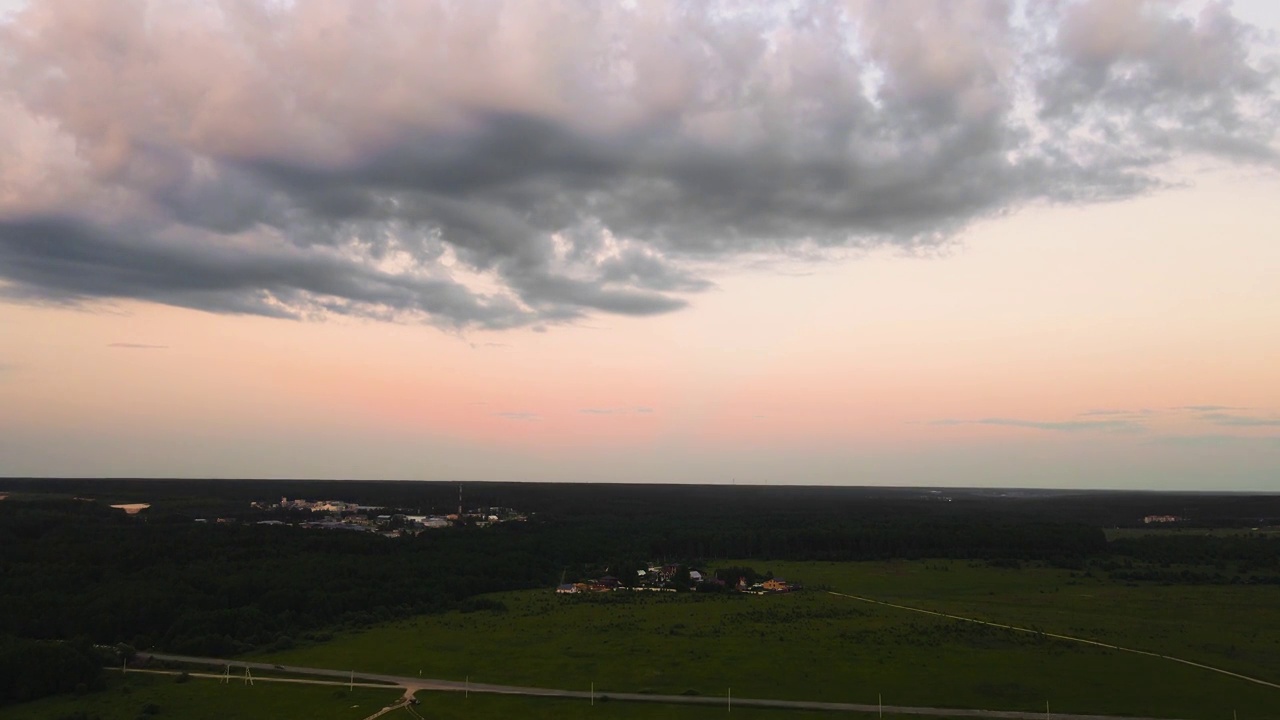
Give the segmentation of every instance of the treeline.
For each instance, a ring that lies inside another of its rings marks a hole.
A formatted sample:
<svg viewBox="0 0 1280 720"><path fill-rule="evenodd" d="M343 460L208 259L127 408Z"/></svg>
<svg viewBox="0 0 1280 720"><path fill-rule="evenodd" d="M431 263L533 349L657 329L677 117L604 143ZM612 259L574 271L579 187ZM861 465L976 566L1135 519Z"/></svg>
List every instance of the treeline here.
<svg viewBox="0 0 1280 720"><path fill-rule="evenodd" d="M1143 516L1166 514L1182 517L1181 527L1252 527L1280 523L1280 494L1194 493L1076 490L937 489L790 485L781 477L773 485L723 485L570 483L472 482L462 484L466 507L506 506L555 518L625 517L650 516L665 512L702 515L730 514L745 518L782 511L809 516L829 515L849 520L973 516L977 514L1005 514L1021 520L1079 523L1100 527L1143 526ZM448 513L457 508L459 483L283 480L61 479L0 478L0 492L57 494L95 498L105 504L138 502L151 503L157 512L176 512L198 517L248 515L250 501L276 501L279 497L347 500L363 504L412 509L419 514Z"/></svg>
<svg viewBox="0 0 1280 720"><path fill-rule="evenodd" d="M1221 536L1167 533L1116 539L1110 545L1113 554L1149 563L1169 564L1224 565L1242 566L1252 570L1280 571L1280 537L1254 534L1225 535Z"/></svg>
<svg viewBox="0 0 1280 720"><path fill-rule="evenodd" d="M545 585L555 570L546 554L521 541L521 526L460 530L394 539L360 533L312 531L288 527L200 524L181 518L133 518L91 503L5 503L0 503L0 633L39 639L86 637L96 643L123 643L200 655L224 656L259 647L286 647L314 632L343 625L362 625L413 614L445 610L467 597L488 592Z"/></svg>
<svg viewBox="0 0 1280 720"><path fill-rule="evenodd" d="M891 559L956 558L1037 560L1053 564L1077 564L1084 559L1105 552L1108 546L1102 529L1074 523L1032 522L984 518L949 518L922 520L909 517L849 523L833 518L762 517L745 527L740 519L717 522L713 520L694 527L670 528L666 533L650 536L650 554L659 557L694 557L837 561Z"/></svg>
<svg viewBox="0 0 1280 720"><path fill-rule="evenodd" d="M1110 543L1110 556L1096 564L1116 580L1180 584L1280 584L1280 537L1252 534L1216 536L1168 533L1116 539Z"/></svg>
<svg viewBox="0 0 1280 720"><path fill-rule="evenodd" d="M35 641L0 634L0 705L13 702L20 702L54 694L96 690L102 687L103 657L85 642Z"/></svg>

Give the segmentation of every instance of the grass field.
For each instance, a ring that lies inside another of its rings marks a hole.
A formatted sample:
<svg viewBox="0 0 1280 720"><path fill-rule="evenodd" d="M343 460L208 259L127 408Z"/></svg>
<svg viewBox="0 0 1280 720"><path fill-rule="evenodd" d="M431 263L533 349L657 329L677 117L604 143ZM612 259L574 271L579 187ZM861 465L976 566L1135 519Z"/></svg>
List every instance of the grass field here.
<svg viewBox="0 0 1280 720"><path fill-rule="evenodd" d="M85 713L83 717L104 720L136 720L140 718L176 718L185 720L277 720L292 718L331 718L335 720L358 720L393 702L402 694L400 690L356 689L350 692L332 687L259 682L251 686L237 682L226 686L214 680L194 678L184 683L176 683L173 678L164 676L130 675L125 678L111 675L108 689L80 696L64 695L0 709L0 716L7 720L59 720ZM147 706L154 706L155 714L144 713Z"/></svg>
<svg viewBox="0 0 1280 720"><path fill-rule="evenodd" d="M337 637L333 641L256 658L278 663L580 690L646 692L722 697L730 687L734 696L875 703L878 692L888 704L1043 711L1046 699L1054 712L1135 715L1201 719L1280 720L1280 691L1171 662L868 604L827 594L820 587L950 613L1084 637L1173 655L1280 682L1280 588L1269 586L1130 586L1050 568L1003 569L950 561L874 563L770 563L742 562L806 584L810 589L790 595L730 596L627 593L574 597L556 596L548 590L493 595L507 610L426 616ZM103 720L138 719L148 703L159 707L158 718L362 718L392 701L399 691L361 690L339 698L336 688L259 684L252 687L195 679L181 685L163 677L112 677L108 691L3 708L5 720L59 720L80 709ZM721 711L716 708L508 697L425 692L418 712L429 718L691 718ZM735 707L733 716L776 720L821 714ZM403 709L385 717L413 720Z"/></svg>
<svg viewBox="0 0 1280 720"><path fill-rule="evenodd" d="M1226 718L1234 708L1241 718L1280 718L1280 691L1163 660L1036 637L861 603L812 590L800 593L765 597L634 594L564 597L545 591L498 594L509 610L423 617L337 638L331 642L267 656L274 662L435 677L585 690L593 681L597 690L722 695L729 686L740 696L874 703L879 692L889 704L1042 710L1047 699L1056 712L1127 714L1190 718ZM1005 622L1035 624L1048 631L1078 634L1167 652L1275 679L1280 649L1275 587L1129 587L1079 578L1058 570L1006 570L935 561L930 563L772 564L766 569L809 584Z"/></svg>
<svg viewBox="0 0 1280 720"><path fill-rule="evenodd" d="M830 715L809 711L792 711L733 707L730 715L725 707L664 705L618 702L596 702L594 706L586 701L524 698L519 697L473 694L468 699L455 693L418 693L423 703L415 709L418 714L431 720L559 720L643 720L657 718L676 720L700 720L710 716L726 715L734 720L819 720ZM414 715L402 709L384 716L388 720L414 720ZM894 715L886 712L885 720L920 720L920 716ZM850 718L874 718L874 715L843 715ZM927 720L947 720L932 717Z"/></svg>
<svg viewBox="0 0 1280 720"><path fill-rule="evenodd" d="M966 563L933 561L924 563L775 563L774 572L801 577L810 584L826 584L839 591L969 617L1101 640L1114 644L1177 656L1280 683L1280 586L1174 586L1118 583L1057 569L1035 568L1012 570L970 565Z"/></svg>

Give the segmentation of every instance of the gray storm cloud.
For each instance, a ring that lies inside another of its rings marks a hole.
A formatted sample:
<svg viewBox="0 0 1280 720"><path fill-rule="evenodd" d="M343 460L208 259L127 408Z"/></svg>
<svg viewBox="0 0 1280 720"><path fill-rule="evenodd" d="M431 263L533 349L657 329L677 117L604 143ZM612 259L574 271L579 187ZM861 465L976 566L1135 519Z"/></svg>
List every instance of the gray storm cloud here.
<svg viewBox="0 0 1280 720"><path fill-rule="evenodd" d="M783 3L381 2L163 2L86 0L31 3L0 28L0 293L14 300L73 303L132 298L206 310L297 318L342 314L425 321L448 329L538 327L601 313L648 315L675 311L711 285L717 265L741 256L941 242L968 223L1036 201L1083 202L1125 197L1159 185L1169 161L1191 154L1276 168L1277 64L1265 38L1217 2L1195 8L1135 0L1029 3L969 0Z"/></svg>

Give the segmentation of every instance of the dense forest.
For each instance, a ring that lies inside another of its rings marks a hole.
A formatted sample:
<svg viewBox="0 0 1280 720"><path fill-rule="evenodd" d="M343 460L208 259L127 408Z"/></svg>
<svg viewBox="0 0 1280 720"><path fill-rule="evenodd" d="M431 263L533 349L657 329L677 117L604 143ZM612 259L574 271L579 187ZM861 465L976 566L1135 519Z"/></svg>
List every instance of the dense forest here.
<svg viewBox="0 0 1280 720"><path fill-rule="evenodd" d="M38 641L8 637L0 634L0 705L10 702L20 702L53 694L94 690L102 688L103 662L108 658L84 641L66 642Z"/></svg>
<svg viewBox="0 0 1280 720"><path fill-rule="evenodd" d="M15 493L0 506L0 674L14 678L5 668L22 666L24 692L65 692L97 682L91 644L124 644L197 655L222 656L324 639L329 632L409 615L472 607L467 598L493 591L542 587L601 568L631 568L655 561L713 564L719 559L848 560L945 557L1007 563L1033 562L1075 568L1092 565L1130 582L1280 582L1280 540L1255 535L1134 537L1107 542L1100 519L1198 507L1216 514L1228 528L1267 520L1275 499L1240 504L1238 496L1120 496L1112 506L1078 494L805 488L625 486L467 486L469 505L517 507L530 519L484 527L452 527L399 537L254 524L262 515L248 501L292 497L333 498L434 511L457 504L457 485L399 483L347 484L85 481L0 481L0 490ZM131 517L104 502L152 502L150 509ZM195 522L197 515L237 518L239 523ZM14 687L0 685L0 699L20 699Z"/></svg>

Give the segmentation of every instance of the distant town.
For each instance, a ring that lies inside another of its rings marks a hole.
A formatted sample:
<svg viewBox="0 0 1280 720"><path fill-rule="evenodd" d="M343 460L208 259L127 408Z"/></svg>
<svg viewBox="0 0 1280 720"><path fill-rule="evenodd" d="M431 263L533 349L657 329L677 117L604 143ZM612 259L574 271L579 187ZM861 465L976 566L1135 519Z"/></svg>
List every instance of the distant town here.
<svg viewBox="0 0 1280 720"><path fill-rule="evenodd" d="M292 525L309 529L363 532L373 532L388 537L417 534L429 530L460 526L485 527L499 523L528 520L526 514L509 507L487 507L464 510L460 502L457 512L446 514L417 514L408 509L366 505L338 500L314 500L282 498L277 502L252 502L251 507L264 512L275 513L284 517L256 521L257 525ZM207 522L206 518L196 522ZM304 512L307 517L299 517Z"/></svg>

